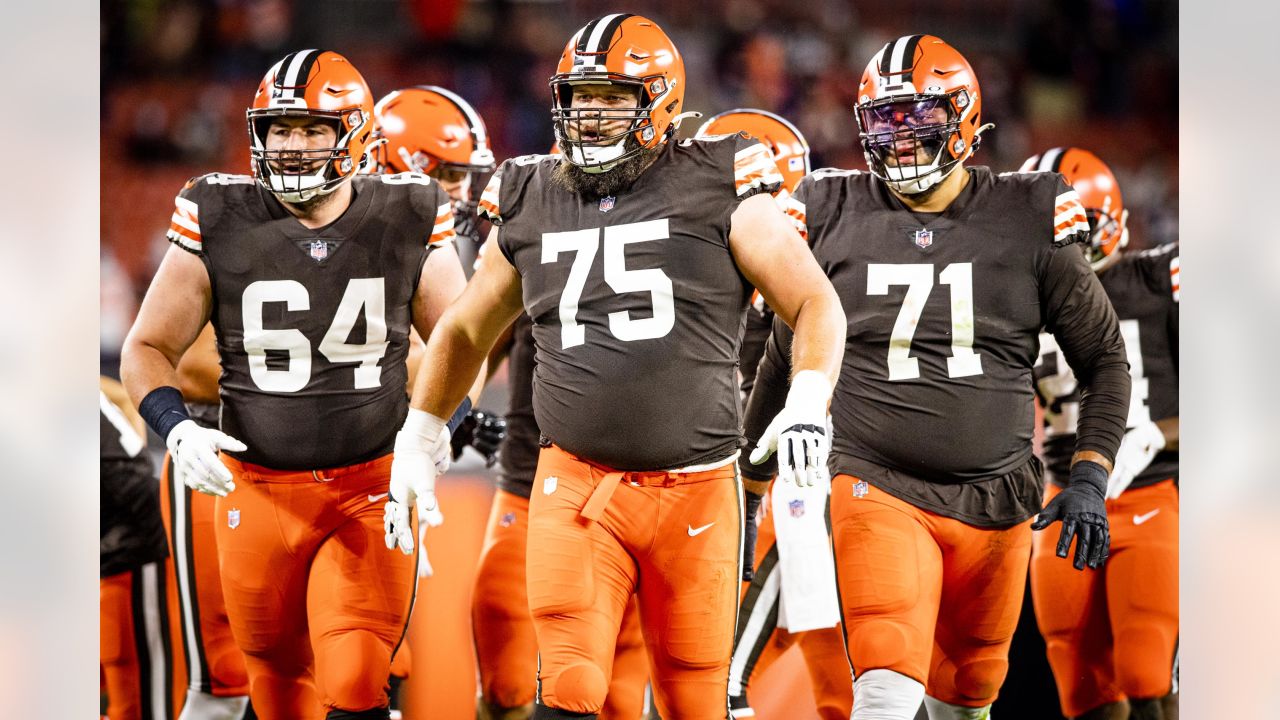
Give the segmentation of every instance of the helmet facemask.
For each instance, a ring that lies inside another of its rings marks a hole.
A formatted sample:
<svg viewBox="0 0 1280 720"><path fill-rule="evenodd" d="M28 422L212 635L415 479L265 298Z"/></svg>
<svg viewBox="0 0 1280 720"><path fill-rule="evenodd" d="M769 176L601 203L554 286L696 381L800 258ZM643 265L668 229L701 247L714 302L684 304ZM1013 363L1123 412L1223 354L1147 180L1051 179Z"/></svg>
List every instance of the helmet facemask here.
<svg viewBox="0 0 1280 720"><path fill-rule="evenodd" d="M361 110L334 112L310 110L298 111L270 108L248 110L248 123L251 140L251 157L255 174L259 182L283 202L298 204L332 192L353 176L368 161L369 151L359 158L352 158L349 149L354 136L363 131L369 120ZM267 134L274 120L280 117L310 117L325 121L335 129L336 141L331 147L299 150L269 150L267 146Z"/></svg>
<svg viewBox="0 0 1280 720"><path fill-rule="evenodd" d="M966 91L962 89L947 94L911 95L894 96L858 105L856 113L862 145L870 171L899 193L910 195L925 192L946 178L972 151L961 135L962 108L969 103Z"/></svg>
<svg viewBox="0 0 1280 720"><path fill-rule="evenodd" d="M1089 242L1084 248L1085 255L1094 270L1098 271L1108 266L1114 259L1119 257L1119 251L1127 245L1129 237L1127 225L1128 209L1121 210L1118 218L1111 212L1109 196L1101 208L1084 208L1090 228Z"/></svg>
<svg viewBox="0 0 1280 720"><path fill-rule="evenodd" d="M588 173L605 173L666 139L657 139L651 116L652 110L665 100L671 89L661 76L642 80L635 78L595 77L564 79L558 76L551 81L553 100L552 116L556 140L562 150L564 159ZM637 98L635 107L593 107L573 108L574 86L607 84L624 87L632 91ZM621 130L607 128L625 121ZM669 135L675 128L668 128Z"/></svg>

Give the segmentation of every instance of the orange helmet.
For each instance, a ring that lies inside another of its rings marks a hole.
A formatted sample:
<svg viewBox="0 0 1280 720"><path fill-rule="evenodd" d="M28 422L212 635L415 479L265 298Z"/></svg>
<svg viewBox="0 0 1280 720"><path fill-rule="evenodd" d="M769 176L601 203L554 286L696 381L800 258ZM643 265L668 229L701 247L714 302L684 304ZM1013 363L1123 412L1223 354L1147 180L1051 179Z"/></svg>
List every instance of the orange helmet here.
<svg viewBox="0 0 1280 720"><path fill-rule="evenodd" d="M379 172L418 172L426 174L436 174L445 169L464 174L492 171L496 164L483 120L469 103L454 93L437 86L417 86L394 91L380 99L374 107L375 137L383 141L374 151L374 159Z"/></svg>
<svg viewBox="0 0 1280 720"><path fill-rule="evenodd" d="M931 35L908 35L887 43L869 62L860 80L856 110L861 142L869 168L876 176L904 195L925 192L946 177L977 149L983 128L980 123L981 97L977 79L970 65L961 54L941 39Z"/></svg>
<svg viewBox="0 0 1280 720"><path fill-rule="evenodd" d="M805 138L793 124L778 115L760 109L735 109L715 115L703 124L696 133L697 137L742 132L760 141L769 148L776 164L784 179L784 187L792 193L802 178L810 172L809 147Z"/></svg>
<svg viewBox="0 0 1280 720"><path fill-rule="evenodd" d="M669 37L651 20L632 14L609 14L591 21L574 34L566 46L551 81L553 124L557 140L567 161L589 172L606 172L644 149L657 147L675 132L674 119L679 115L684 96L685 72L681 56ZM635 89L638 95L637 108L603 110L572 107L573 85L612 83ZM621 119L631 121L626 129L610 136L584 141L571 138L569 129L579 130L586 121L602 122Z"/></svg>
<svg viewBox="0 0 1280 720"><path fill-rule="evenodd" d="M344 57L334 52L309 49L291 53L272 66L261 81L247 114L254 174L259 182L284 202L298 203L334 190L360 170L372 139L373 97L363 77ZM338 138L332 148L298 151L266 150L266 136L272 120L281 116L322 118L336 123ZM296 164L300 160L322 163L314 172L287 173L275 167L287 159Z"/></svg>
<svg viewBox="0 0 1280 720"><path fill-rule="evenodd" d="M1095 270L1101 269L1113 255L1128 244L1127 214L1119 185L1114 175L1107 165L1091 152L1076 147L1059 147L1031 157L1021 166L1021 171L1059 172L1076 191L1085 210L1091 230L1089 245L1085 249L1086 255Z"/></svg>

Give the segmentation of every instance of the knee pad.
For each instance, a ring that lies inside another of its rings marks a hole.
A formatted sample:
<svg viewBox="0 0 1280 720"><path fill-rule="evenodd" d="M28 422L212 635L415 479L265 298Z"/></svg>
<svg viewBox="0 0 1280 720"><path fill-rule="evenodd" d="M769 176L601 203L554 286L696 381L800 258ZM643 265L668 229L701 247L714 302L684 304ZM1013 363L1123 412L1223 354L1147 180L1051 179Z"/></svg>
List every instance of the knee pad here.
<svg viewBox="0 0 1280 720"><path fill-rule="evenodd" d="M976 702L982 702L988 705L993 701L1007 674L1008 664L1006 660L995 658L986 658L965 662L955 669L954 682L955 691L964 699L971 699ZM982 718L986 716L979 715L974 717Z"/></svg>
<svg viewBox="0 0 1280 720"><path fill-rule="evenodd" d="M595 664L581 663L566 667L552 678L542 677L541 682L542 691L539 705L533 717L538 718L545 717L539 714L544 703L554 703L554 707L547 706L547 710L564 711L577 714L563 715L544 715L548 717L595 717L602 707L608 691L608 685L604 673Z"/></svg>
<svg viewBox="0 0 1280 720"><path fill-rule="evenodd" d="M368 630L351 630L324 640L321 648L317 648L316 670L318 687L324 699L347 712L362 711L371 708L383 707L383 715L374 717L386 717L386 689L389 677L391 649L386 642Z"/></svg>
<svg viewBox="0 0 1280 720"><path fill-rule="evenodd" d="M856 666L875 668L889 668L897 666L908 659L910 647L909 628L906 624L888 619L872 619L859 623L848 632L848 647L849 657L853 658Z"/></svg>
<svg viewBox="0 0 1280 720"><path fill-rule="evenodd" d="M210 694L194 690L188 690L183 709L178 720L240 720L244 715L248 702L248 696L217 697Z"/></svg>
<svg viewBox="0 0 1280 720"><path fill-rule="evenodd" d="M884 669L874 669L862 672L853 683L854 702L851 720L913 720L924 698L924 687L922 683L895 671Z"/></svg>
<svg viewBox="0 0 1280 720"><path fill-rule="evenodd" d="M927 695L924 700L930 720L991 720L991 705L987 704L980 707L964 707L943 702Z"/></svg>

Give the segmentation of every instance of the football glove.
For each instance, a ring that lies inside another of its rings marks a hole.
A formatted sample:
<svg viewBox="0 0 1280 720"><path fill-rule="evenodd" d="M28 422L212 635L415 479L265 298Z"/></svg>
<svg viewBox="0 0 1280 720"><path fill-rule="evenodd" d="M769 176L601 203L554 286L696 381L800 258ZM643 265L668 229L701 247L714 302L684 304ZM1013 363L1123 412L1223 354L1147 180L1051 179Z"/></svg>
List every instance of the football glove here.
<svg viewBox="0 0 1280 720"><path fill-rule="evenodd" d="M506 421L502 416L483 410L475 409L468 414L451 438L452 460L458 460L468 444L485 458L486 467L491 467L497 462L497 453L501 443L506 435Z"/></svg>
<svg viewBox="0 0 1280 720"><path fill-rule="evenodd" d="M174 463L175 472L189 488L210 495L225 496L236 488L231 472L218 457L219 450L242 452L248 449L244 443L215 429L201 426L189 419L176 424L166 437L165 441Z"/></svg>
<svg viewBox="0 0 1280 720"><path fill-rule="evenodd" d="M1165 447L1166 440L1163 433L1155 423L1147 421L1141 424L1126 433L1117 452L1108 484L1106 498L1111 499L1118 498L1129 486L1137 475L1148 467L1157 453Z"/></svg>
<svg viewBox="0 0 1280 720"><path fill-rule="evenodd" d="M441 453L448 454L449 439L444 420L419 410L410 409L404 425L397 435L395 442L388 499L384 509L385 542L388 549L399 547L404 554L413 554L415 545L411 510L416 508L420 522L432 527L440 525L443 521L435 493L435 480L438 473L436 460Z"/></svg>
<svg viewBox="0 0 1280 720"><path fill-rule="evenodd" d="M785 482L794 482L803 486L812 486L827 474L827 462L830 446L830 436L827 430L827 406L833 388L824 374L811 370L805 370L796 374L792 381L785 405L766 429L749 458L752 464L760 464L776 451L778 455L778 477Z"/></svg>
<svg viewBox="0 0 1280 720"><path fill-rule="evenodd" d="M1077 539L1073 565L1077 570L1102 568L1109 553L1109 526L1106 513L1105 498L1107 483L1107 471L1100 465L1090 461L1080 461L1072 465L1069 480L1070 484L1047 504L1031 526L1031 530L1040 530L1061 519L1062 525L1056 549L1057 557L1067 558L1073 537Z"/></svg>

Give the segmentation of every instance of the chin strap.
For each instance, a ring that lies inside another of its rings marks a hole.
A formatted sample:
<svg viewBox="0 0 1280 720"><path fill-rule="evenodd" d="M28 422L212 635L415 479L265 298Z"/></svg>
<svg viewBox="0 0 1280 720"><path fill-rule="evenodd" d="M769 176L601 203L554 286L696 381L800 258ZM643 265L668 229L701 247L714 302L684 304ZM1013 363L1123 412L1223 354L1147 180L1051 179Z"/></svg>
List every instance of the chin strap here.
<svg viewBox="0 0 1280 720"><path fill-rule="evenodd" d="M973 143L971 148L970 155L978 149L982 138L982 134L987 131L994 128L996 124L988 122L982 125L975 130Z"/></svg>

